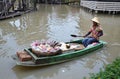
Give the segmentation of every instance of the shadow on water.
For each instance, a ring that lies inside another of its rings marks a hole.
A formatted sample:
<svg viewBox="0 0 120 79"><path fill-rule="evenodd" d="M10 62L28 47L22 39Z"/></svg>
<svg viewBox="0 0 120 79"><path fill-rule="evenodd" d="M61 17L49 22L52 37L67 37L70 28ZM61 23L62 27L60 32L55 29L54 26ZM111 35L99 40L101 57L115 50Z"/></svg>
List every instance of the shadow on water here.
<svg viewBox="0 0 120 79"><path fill-rule="evenodd" d="M14 66L12 69L15 73L18 78L22 79L26 78L24 79L32 79L30 78L34 79L32 78L37 79L43 79L50 78L51 79L57 76L58 74L63 73L69 70L70 70L70 64L74 64L75 62L70 63L72 62L65 62L67 63L62 63L54 65L52 65L41 67L28 67L18 66ZM59 77L58 79L60 79Z"/></svg>

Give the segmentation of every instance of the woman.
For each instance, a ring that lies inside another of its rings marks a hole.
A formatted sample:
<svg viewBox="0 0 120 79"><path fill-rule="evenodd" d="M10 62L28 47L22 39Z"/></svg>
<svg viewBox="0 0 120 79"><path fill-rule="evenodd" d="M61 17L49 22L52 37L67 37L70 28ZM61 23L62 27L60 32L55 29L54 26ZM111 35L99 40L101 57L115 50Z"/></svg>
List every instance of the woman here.
<svg viewBox="0 0 120 79"><path fill-rule="evenodd" d="M90 29L86 35L83 37L85 37L82 42L85 47L89 46L88 45L93 43L96 42L98 43L99 41L99 37L103 35L103 31L100 25L100 23L97 17L93 17L95 18L91 19L93 23L92 27Z"/></svg>

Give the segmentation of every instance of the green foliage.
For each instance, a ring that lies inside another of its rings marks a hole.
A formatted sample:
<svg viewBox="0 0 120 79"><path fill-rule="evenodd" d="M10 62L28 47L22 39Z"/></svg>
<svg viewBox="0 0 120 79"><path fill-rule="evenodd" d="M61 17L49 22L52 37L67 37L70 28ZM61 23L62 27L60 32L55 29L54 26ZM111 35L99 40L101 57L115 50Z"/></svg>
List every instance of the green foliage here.
<svg viewBox="0 0 120 79"><path fill-rule="evenodd" d="M100 72L96 74L90 74L90 79L120 79L120 58L118 58L114 61L113 62L112 64L109 64L106 66L104 71L102 70L100 70Z"/></svg>

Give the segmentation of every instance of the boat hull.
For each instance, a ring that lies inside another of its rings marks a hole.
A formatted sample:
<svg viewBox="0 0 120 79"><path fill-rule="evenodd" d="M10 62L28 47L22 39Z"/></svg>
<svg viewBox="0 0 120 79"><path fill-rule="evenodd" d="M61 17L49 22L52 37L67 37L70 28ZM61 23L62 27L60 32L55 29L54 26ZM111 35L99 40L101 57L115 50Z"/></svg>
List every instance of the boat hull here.
<svg viewBox="0 0 120 79"><path fill-rule="evenodd" d="M23 49L27 52L28 52L28 55L29 53L32 57L32 61L22 62L21 62L17 56L18 55L15 55L12 57L15 61L16 59L17 65L26 66L42 66L55 64L65 62L73 59L80 56L91 52L103 47L105 44L105 42L101 41L99 41L101 42L97 44L97 45L85 48L81 50L76 50L78 51L73 50L67 51L59 55L51 56L42 57L38 57L32 53L32 52L31 48L27 49ZM81 43L81 40L76 40L78 41L73 41L69 43Z"/></svg>

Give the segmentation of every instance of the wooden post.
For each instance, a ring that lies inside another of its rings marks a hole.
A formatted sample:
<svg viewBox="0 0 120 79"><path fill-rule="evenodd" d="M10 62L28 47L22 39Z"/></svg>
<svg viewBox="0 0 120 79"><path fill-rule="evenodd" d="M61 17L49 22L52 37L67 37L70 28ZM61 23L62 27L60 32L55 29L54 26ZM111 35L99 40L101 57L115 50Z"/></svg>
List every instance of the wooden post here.
<svg viewBox="0 0 120 79"><path fill-rule="evenodd" d="M26 4L26 0L22 0L22 6L24 11L27 9Z"/></svg>
<svg viewBox="0 0 120 79"><path fill-rule="evenodd" d="M19 10L23 9L21 7L21 0L18 0L18 10Z"/></svg>
<svg viewBox="0 0 120 79"><path fill-rule="evenodd" d="M34 10L37 10L37 1L35 0L33 0L33 4Z"/></svg>

